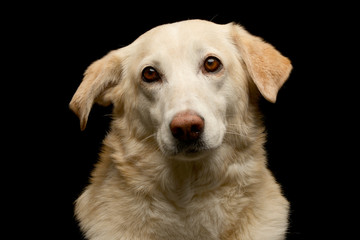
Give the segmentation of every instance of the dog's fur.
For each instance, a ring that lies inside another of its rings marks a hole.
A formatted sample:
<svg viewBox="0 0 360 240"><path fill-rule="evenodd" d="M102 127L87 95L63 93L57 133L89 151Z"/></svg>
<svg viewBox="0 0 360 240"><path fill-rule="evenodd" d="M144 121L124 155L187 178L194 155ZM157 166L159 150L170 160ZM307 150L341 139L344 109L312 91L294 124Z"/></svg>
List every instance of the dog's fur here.
<svg viewBox="0 0 360 240"><path fill-rule="evenodd" d="M290 61L269 44L250 34L239 25L233 23L222 25L200 20L191 20L160 26L148 31L128 46L110 52L106 56L90 65L80 86L71 100L70 107L80 118L81 130L85 128L90 110L94 102L105 105L113 103L113 119L110 132L105 138L100 159L93 172L90 184L76 201L76 216L87 239L135 240L142 239L171 240L216 240L275 240L284 239L287 227L289 206L280 189L266 165L266 154L264 150L265 134L257 104L260 94L271 102L275 102L278 90L287 79L292 67ZM189 151L172 136L169 125L176 114L190 110L201 117L205 123L200 143ZM219 71L211 73L204 71L204 60L208 56L215 56L221 61L222 67ZM152 66L159 72L161 79L155 82L143 82L142 71L146 66Z"/></svg>

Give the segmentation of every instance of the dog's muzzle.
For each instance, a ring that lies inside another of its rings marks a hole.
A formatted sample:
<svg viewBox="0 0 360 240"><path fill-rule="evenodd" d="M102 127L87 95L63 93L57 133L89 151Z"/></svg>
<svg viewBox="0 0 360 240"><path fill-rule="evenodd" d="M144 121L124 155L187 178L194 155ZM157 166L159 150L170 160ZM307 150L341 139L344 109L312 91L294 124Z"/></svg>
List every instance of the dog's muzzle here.
<svg viewBox="0 0 360 240"><path fill-rule="evenodd" d="M203 131L204 133L205 122L204 118L199 115L193 111L184 111L175 115L172 120L169 126L170 130L175 142L176 146L176 154L180 153L191 154L197 153L201 151L206 150L206 145L202 139Z"/></svg>

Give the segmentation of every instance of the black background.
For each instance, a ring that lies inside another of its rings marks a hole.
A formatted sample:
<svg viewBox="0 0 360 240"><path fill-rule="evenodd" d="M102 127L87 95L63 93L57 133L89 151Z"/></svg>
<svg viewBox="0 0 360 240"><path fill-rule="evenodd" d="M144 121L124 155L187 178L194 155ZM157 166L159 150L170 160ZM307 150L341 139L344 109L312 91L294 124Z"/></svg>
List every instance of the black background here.
<svg viewBox="0 0 360 240"><path fill-rule="evenodd" d="M3 88L4 110L6 141L2 148L9 158L3 168L4 184L7 218L6 228L14 237L22 235L35 237L39 239L83 239L73 216L73 203L88 183L88 179L109 126L111 107L93 106L86 130L81 133L78 119L67 107L82 79L82 75L87 66L111 50L128 45L144 32L160 24L197 18L223 23L234 21L241 24L249 31L270 43L291 60L294 68L288 81L280 91L276 104L260 101L269 138L266 146L270 168L283 188L284 193L291 204L290 225L288 239L321 239L338 234L345 235L349 233L351 219L345 214L356 214L351 201L356 199L356 177L352 170L356 169L358 157L350 154L357 141L355 130L357 130L356 98L352 91L356 86L354 77L348 75L351 62L344 54L352 53L355 36L350 26L354 21L350 6L322 5L314 6L308 3L269 4L255 3L250 6L239 3L214 2L186 3L182 1L163 4L148 2L124 5L89 3L85 5L21 5L2 10L11 12L4 20L3 36L7 62L3 69L9 74L7 79L10 84ZM349 139L348 132L355 140ZM4 98L7 93L13 96ZM350 125L352 130L346 130Z"/></svg>

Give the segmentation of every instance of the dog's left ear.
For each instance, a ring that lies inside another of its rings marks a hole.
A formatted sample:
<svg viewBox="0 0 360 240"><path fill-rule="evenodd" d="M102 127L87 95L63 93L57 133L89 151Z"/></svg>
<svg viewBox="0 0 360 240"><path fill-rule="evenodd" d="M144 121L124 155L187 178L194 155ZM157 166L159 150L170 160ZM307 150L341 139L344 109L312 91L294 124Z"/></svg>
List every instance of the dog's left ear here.
<svg viewBox="0 0 360 240"><path fill-rule="evenodd" d="M252 35L240 26L236 24L232 23L231 26L234 41L245 63L250 75L263 97L269 101L275 103L278 91L287 79L292 69L292 66L290 60L282 55L275 48L258 37Z"/></svg>
<svg viewBox="0 0 360 240"><path fill-rule="evenodd" d="M70 109L79 117L80 121L80 126L81 130L85 129L90 111L92 106L95 102L101 105L106 106L112 103L107 94L111 91L114 86L118 84L121 78L122 69L121 65L122 59L120 55L121 49L112 51L102 58L94 62L89 66L85 72L84 77L82 82L75 93L69 105Z"/></svg>

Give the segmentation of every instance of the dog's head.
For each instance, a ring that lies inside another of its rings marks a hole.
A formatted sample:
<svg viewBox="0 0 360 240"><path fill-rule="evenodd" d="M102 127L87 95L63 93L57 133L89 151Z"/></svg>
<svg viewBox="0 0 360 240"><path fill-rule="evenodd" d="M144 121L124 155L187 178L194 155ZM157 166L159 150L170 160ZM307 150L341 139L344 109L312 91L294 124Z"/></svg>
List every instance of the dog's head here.
<svg viewBox="0 0 360 240"><path fill-rule="evenodd" d="M94 102L105 105L114 103L114 125L127 126L129 134L139 138L153 137L162 153L178 159L197 159L217 148L222 144L226 134L236 134L240 137L245 136L248 129L249 113L252 98L259 93L269 101L275 102L278 91L286 80L292 68L289 60L278 52L273 46L250 34L237 24L220 25L202 20L190 20L157 27L145 33L128 46L111 52L88 67L82 82L71 101L70 107L80 119L81 130L85 129L89 113Z"/></svg>

